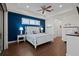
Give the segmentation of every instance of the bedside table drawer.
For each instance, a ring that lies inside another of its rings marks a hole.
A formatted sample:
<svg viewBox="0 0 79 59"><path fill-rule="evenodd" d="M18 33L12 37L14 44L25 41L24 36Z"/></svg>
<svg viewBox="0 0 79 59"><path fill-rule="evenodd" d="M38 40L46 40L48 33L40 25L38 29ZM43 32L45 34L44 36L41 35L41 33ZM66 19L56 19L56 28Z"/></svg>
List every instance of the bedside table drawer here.
<svg viewBox="0 0 79 59"><path fill-rule="evenodd" d="M24 41L25 43L25 35L17 35L17 41L19 44L19 41Z"/></svg>

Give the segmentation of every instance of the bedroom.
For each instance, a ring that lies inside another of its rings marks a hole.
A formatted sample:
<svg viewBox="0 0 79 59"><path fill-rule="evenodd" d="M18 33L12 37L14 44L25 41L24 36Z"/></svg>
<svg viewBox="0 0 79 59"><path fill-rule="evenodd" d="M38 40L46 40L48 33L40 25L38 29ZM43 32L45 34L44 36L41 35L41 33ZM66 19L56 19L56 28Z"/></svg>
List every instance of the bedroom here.
<svg viewBox="0 0 79 59"><path fill-rule="evenodd" d="M7 23L6 27L7 31L6 33L9 35L6 35L8 39L9 40L5 40L6 43L4 45L4 49L6 49L3 54L6 55L12 55L14 56L19 55L17 56L22 55L24 55L29 56L27 55L33 56L33 55L37 56L42 55L40 56L44 55L45 57L45 55L52 56L58 55L58 56L62 55L62 56L66 55L67 50L66 52L67 47L66 44L66 40L62 40L63 32L62 33L63 28L62 27L64 26L71 25L75 26L74 25L78 26L79 23L78 22L78 18L79 20L78 15L79 17L78 12L76 7L79 5L78 3L66 3L68 4L60 3L44 3L46 4L40 3L6 3L6 5L8 12L7 11L8 15L8 19L6 23ZM74 18L75 20L76 18L77 22L73 22L75 21ZM41 10L42 9L44 10ZM66 20L67 19L69 20Z"/></svg>

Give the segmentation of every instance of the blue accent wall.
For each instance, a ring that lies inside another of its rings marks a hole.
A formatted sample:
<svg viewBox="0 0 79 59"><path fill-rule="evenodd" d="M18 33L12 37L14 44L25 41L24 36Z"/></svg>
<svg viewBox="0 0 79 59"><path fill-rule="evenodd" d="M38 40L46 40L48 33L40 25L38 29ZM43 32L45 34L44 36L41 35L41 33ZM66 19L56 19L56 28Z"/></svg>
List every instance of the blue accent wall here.
<svg viewBox="0 0 79 59"><path fill-rule="evenodd" d="M29 25L27 24L23 25L21 20L22 18L26 18L35 20L39 20L40 21L40 25L39 26L44 28L43 32L45 32L45 20L40 18L33 17L33 16L24 15L12 12L9 11L8 14L8 41L15 41L17 39L17 35L20 34L19 27L23 26L22 27L24 28L25 26L38 26L36 25ZM24 30L25 30L26 29L24 29ZM23 32L24 34L24 31Z"/></svg>

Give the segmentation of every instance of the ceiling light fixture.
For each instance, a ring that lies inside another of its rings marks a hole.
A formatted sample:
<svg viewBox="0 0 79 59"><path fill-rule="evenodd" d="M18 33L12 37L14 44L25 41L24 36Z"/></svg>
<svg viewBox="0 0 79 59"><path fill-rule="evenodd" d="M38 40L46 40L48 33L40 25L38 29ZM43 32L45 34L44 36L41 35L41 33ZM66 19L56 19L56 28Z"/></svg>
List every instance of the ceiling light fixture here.
<svg viewBox="0 0 79 59"><path fill-rule="evenodd" d="M31 7L27 5L26 7L28 8Z"/></svg>
<svg viewBox="0 0 79 59"><path fill-rule="evenodd" d="M60 5L58 6L61 8L64 6Z"/></svg>

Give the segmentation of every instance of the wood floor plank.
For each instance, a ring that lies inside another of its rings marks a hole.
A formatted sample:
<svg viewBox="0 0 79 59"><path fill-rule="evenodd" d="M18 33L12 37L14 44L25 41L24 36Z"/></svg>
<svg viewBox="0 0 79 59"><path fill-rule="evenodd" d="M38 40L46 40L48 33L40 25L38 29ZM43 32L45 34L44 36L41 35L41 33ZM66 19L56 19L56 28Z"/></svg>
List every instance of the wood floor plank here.
<svg viewBox="0 0 79 59"><path fill-rule="evenodd" d="M4 51L3 55L6 56L65 56L66 54L66 45L62 40L61 42L61 37L56 37L58 38L55 38L53 42L49 42L44 44L37 47L37 49L34 48L30 43L26 42L21 42L18 44L19 43L15 43L9 44L9 45L8 49Z"/></svg>

